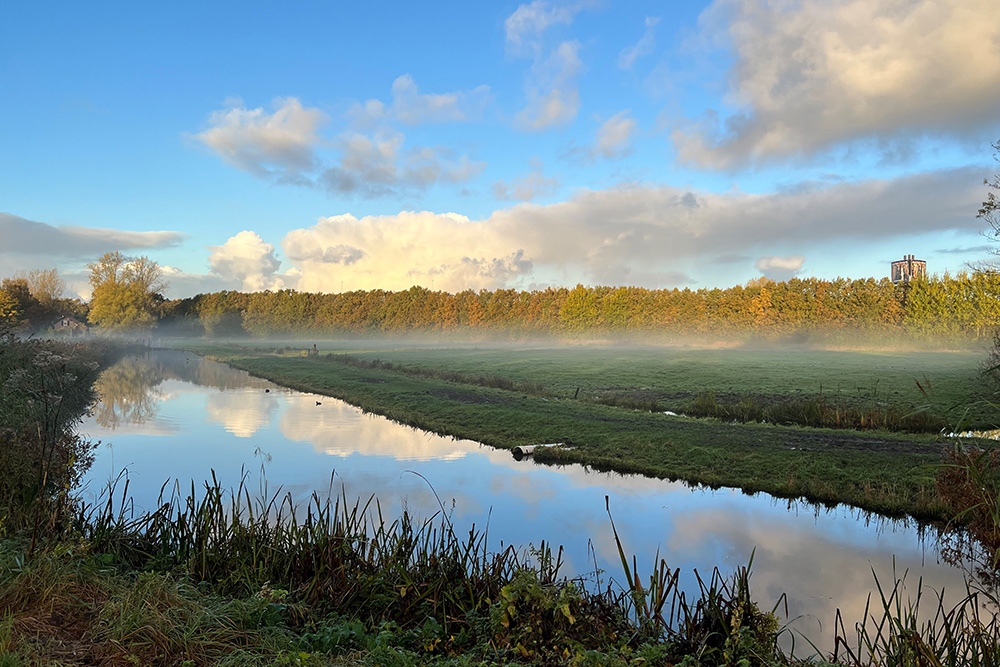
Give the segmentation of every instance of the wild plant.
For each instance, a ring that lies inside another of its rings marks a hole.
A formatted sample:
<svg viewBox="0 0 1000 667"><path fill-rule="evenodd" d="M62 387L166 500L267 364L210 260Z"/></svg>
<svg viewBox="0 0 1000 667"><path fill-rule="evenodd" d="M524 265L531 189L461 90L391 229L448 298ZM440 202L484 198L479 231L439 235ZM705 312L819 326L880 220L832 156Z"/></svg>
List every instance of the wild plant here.
<svg viewBox="0 0 1000 667"><path fill-rule="evenodd" d="M945 603L944 591L938 591L931 602L931 617L924 616L926 607L921 607L926 589L922 581L918 581L915 595L907 595L905 583L906 575L896 578L891 589L885 589L872 571L877 588L877 600L870 594L862 618L849 632L838 612L835 630L835 649L831 659L838 664L878 667L997 667L1000 663L1000 622L996 615L998 598L989 592L974 590L968 582L965 596L956 604Z"/></svg>
<svg viewBox="0 0 1000 667"><path fill-rule="evenodd" d="M31 549L33 553L43 524L53 529L60 524L72 499L70 492L90 463L93 446L72 431L92 397L92 385L98 366L94 351L85 351L81 347L34 341L22 341L10 334L0 338L0 437L6 442L0 453L0 464L5 473L0 484L0 504L6 512L2 528L14 531L29 523L31 527Z"/></svg>
<svg viewBox="0 0 1000 667"><path fill-rule="evenodd" d="M645 587L638 573L635 555L630 566L625 549L617 532L606 495L606 506L626 581L624 600L628 601L628 614L637 622L637 633L644 637L665 641L669 646L669 654L692 665L736 665L748 667L789 663L777 643L784 630L780 627L776 612L784 598L780 599L769 612L765 612L752 600L749 580L753 559L752 554L748 566L739 568L731 577L725 577L717 567L706 581L696 570L695 575L699 588L697 596L690 599L679 585L680 569L671 569L657 553L656 563Z"/></svg>
<svg viewBox="0 0 1000 667"><path fill-rule="evenodd" d="M570 635L580 647L600 647L623 641L621 610L575 583L558 577L561 557L546 545L524 554L509 546L494 552L487 549L487 532L472 527L467 534L458 535L445 514L418 522L405 513L389 522L376 499L349 501L343 493L337 498L314 493L305 504L280 491L253 491L246 475L235 490L225 491L214 476L201 490L163 489L157 510L137 514L129 503L127 478L98 505L80 506L74 525L94 553L131 568L182 572L226 594L245 596L266 587L287 592L289 599L364 621L370 627L389 620L409 632L433 619L440 629L432 651L448 652L456 642L487 641L513 654L533 653L556 646L571 649Z"/></svg>

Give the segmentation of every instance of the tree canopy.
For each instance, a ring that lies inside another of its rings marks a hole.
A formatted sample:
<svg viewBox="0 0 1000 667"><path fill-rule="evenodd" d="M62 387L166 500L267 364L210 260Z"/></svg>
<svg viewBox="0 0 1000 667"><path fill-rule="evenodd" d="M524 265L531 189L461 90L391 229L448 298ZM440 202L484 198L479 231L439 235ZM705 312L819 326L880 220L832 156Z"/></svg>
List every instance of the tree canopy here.
<svg viewBox="0 0 1000 667"><path fill-rule="evenodd" d="M51 308L57 301L61 299L66 288L66 283L60 276L57 269L36 269L28 271L22 271L15 274L14 279L23 280L27 287L31 296L46 308Z"/></svg>
<svg viewBox="0 0 1000 667"><path fill-rule="evenodd" d="M90 272L90 282L93 289L89 319L94 323L102 327L119 330L152 328L156 323L156 304L163 299L159 293L168 287L158 263L144 256L134 257L116 251L107 253L95 262L88 265Z"/></svg>

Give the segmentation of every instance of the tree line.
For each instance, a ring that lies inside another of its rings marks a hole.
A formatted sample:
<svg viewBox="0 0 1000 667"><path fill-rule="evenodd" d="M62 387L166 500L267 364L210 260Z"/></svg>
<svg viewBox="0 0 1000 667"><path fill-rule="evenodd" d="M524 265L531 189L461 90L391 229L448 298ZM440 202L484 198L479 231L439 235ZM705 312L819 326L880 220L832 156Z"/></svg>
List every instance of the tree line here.
<svg viewBox="0 0 1000 667"><path fill-rule="evenodd" d="M713 336L720 338L751 335L774 337L835 331L902 334L979 340L990 338L1000 325L1000 274L978 272L895 284L887 279L793 279L783 283L760 279L726 289L688 289L654 290L637 287L577 287L526 291L503 289L447 293L416 286L404 291L372 290L325 294L287 290L250 293L221 291L163 303L161 324L185 335L277 337L465 332L474 334L561 335Z"/></svg>
<svg viewBox="0 0 1000 667"><path fill-rule="evenodd" d="M61 297L65 286L55 270L30 272L0 282L0 321L27 331L45 331L59 317L70 315L104 330L148 331L158 327L160 335L239 337L357 336L414 334L603 336L624 335L639 338L786 338L798 336L865 333L877 337L893 335L972 340L989 340L1000 327L1000 274L988 270L893 284L889 279L794 279L781 283L762 278L729 288L652 290L639 287L565 287L528 291L501 289L447 293L416 286L404 291L369 290L327 294L287 290L250 293L223 291L167 301L160 293L167 286L155 261L109 253L90 265L93 295L89 304Z"/></svg>

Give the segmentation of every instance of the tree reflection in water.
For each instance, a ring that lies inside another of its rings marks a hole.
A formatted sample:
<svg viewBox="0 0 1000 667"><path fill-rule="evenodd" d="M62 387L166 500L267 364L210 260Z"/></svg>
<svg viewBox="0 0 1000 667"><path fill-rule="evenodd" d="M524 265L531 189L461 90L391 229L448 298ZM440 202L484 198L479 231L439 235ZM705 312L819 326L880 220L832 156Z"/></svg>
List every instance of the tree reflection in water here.
<svg viewBox="0 0 1000 667"><path fill-rule="evenodd" d="M131 356L123 359L113 366L103 371L95 383L95 387L99 400L94 409L95 420L101 427L111 430L118 428L121 424L142 424L155 417L161 396L157 387L163 382L164 374L160 365L147 356Z"/></svg>
<svg viewBox="0 0 1000 667"><path fill-rule="evenodd" d="M257 388L272 388L272 384L263 379L251 377L245 372L190 354L169 350L152 350L145 354L126 357L102 373L94 385L100 400L94 409L95 421L103 428L113 430L124 424L143 424L156 416L158 403L165 397L159 387L164 381L173 380L224 390L252 387Z"/></svg>

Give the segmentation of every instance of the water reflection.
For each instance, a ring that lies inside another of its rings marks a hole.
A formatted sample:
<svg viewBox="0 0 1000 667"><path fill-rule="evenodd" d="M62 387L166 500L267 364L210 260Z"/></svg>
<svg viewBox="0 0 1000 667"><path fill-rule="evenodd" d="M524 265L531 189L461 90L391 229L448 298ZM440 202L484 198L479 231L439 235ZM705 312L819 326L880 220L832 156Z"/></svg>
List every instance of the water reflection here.
<svg viewBox="0 0 1000 667"><path fill-rule="evenodd" d="M164 395L163 383L174 380L188 386L207 387L224 390L254 388L270 391L271 383L242 373L234 373L232 368L191 354L161 350L155 350L144 354L127 356L101 374L95 383L95 389L99 400L94 409L94 419L101 428L114 431L124 427L142 425L154 419L161 403L171 397ZM238 425L239 418L235 414L242 406L220 399L219 414L225 419L235 420L232 433L246 432L247 425ZM259 402L257 406L247 406L242 412L245 419L255 422L261 407L267 407L267 403Z"/></svg>
<svg viewBox="0 0 1000 667"><path fill-rule="evenodd" d="M270 423L278 406L278 402L268 393L259 392L218 393L208 396L206 408L208 419L220 424L230 433L241 438L250 438Z"/></svg>
<svg viewBox="0 0 1000 667"><path fill-rule="evenodd" d="M160 369L148 357L130 357L122 360L102 373L95 383L95 389L100 400L95 409L95 419L100 426L106 429L114 430L123 424L142 425L155 416L157 407L161 399L158 387L165 377Z"/></svg>
<svg viewBox="0 0 1000 667"><path fill-rule="evenodd" d="M299 394L287 396L287 408L283 411L280 422L281 433L288 439L311 444L318 452L343 457L359 453L368 456L383 456L402 461L452 460L464 457L468 451L466 447L418 429L400 428L387 432L382 418L371 416L359 419L357 408L338 401L325 401L318 407L312 395Z"/></svg>
<svg viewBox="0 0 1000 667"><path fill-rule="evenodd" d="M439 437L365 414L341 402L283 389L221 364L176 352L153 352L147 357L129 358L100 378L103 401L81 431L105 442L88 476L90 498L127 466L136 506L152 508L164 480L205 480L213 469L224 486L235 486L248 468L253 482L261 479L255 470L266 462L267 484L282 487L299 500L317 492L365 499L375 494L387 519L404 510L426 517L444 509L459 530L488 525L491 544L537 545L543 540L566 546L566 574L585 574L601 568L607 577L619 574L619 557L606 514L604 496L608 496L624 546L638 557L640 571L652 569L656 553L681 570L686 590L695 590L694 568L705 574L715 565L727 573L753 559L752 583L756 597L767 608L784 593L794 627L822 647L831 647L835 614L839 607L848 628L863 617L867 597L875 588L873 570L885 585L907 570L911 584L923 577L925 586L952 591L956 602L964 591L963 572L939 562L933 544L927 546L914 526L905 522L867 521L848 509L806 510L760 495L751 497L734 490L702 491L662 480L594 472L580 466L548 467L513 460L509 452L491 449L472 442Z"/></svg>

